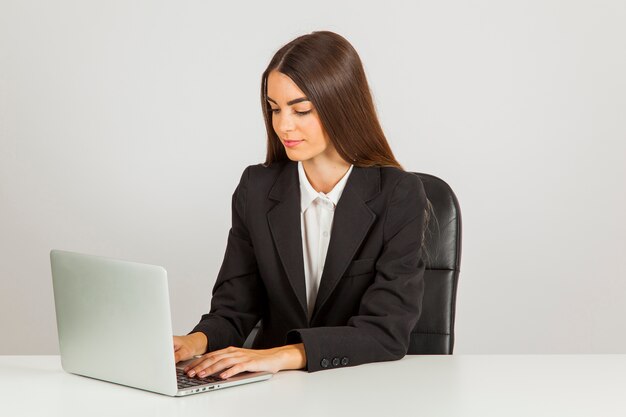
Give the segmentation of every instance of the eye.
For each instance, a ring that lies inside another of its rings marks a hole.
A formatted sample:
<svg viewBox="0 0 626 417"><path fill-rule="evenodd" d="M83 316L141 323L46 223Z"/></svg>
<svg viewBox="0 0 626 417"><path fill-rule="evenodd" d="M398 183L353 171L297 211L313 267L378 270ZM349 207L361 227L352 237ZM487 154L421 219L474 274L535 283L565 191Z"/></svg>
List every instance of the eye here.
<svg viewBox="0 0 626 417"><path fill-rule="evenodd" d="M305 111L294 111L295 114L299 116L304 116L311 113L312 111L313 110L309 110ZM273 114L276 114L280 112L280 109L278 109L270 108L270 112Z"/></svg>

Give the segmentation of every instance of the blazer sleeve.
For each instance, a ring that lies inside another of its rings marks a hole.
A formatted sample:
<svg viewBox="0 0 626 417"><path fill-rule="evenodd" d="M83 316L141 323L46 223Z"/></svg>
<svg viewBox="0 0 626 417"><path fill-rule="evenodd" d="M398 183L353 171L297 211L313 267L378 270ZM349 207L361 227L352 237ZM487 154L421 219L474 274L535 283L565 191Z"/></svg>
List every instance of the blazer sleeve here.
<svg viewBox="0 0 626 417"><path fill-rule="evenodd" d="M207 352L217 350L231 346L242 346L246 338L260 318L264 299L260 296L264 291L260 278L256 259L246 224L247 194L250 166L243 173L239 183L232 197L232 226L229 232L225 255L212 293L211 308L209 313L202 316L201 320L190 333L201 332L206 335L208 342Z"/></svg>
<svg viewBox="0 0 626 417"><path fill-rule="evenodd" d="M383 249L376 263L376 274L374 280L362 297L357 315L350 318L346 326L308 328L291 330L287 336L287 344L303 342L307 358L307 371L312 372L328 368L330 362L337 358L344 367L379 361L396 360L405 356L408 349L410 334L419 318L424 290L424 277L425 265L422 258L422 239L425 227L427 200L421 180L415 174L406 173L397 183L391 195L385 217L383 233Z"/></svg>

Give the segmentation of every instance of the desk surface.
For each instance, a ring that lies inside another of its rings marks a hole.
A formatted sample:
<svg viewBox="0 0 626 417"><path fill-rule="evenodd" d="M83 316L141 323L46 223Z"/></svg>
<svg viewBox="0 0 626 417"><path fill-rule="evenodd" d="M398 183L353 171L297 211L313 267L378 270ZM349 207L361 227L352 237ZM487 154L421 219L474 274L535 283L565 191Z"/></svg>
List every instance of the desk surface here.
<svg viewBox="0 0 626 417"><path fill-rule="evenodd" d="M408 356L399 361L372 364L311 373L292 371L280 372L267 381L179 398L170 397L68 374L61 370L59 356L0 356L0 416L180 416L317 416L363 416L392 417L398 415L429 416L525 416L626 416L626 355L455 355L451 356Z"/></svg>

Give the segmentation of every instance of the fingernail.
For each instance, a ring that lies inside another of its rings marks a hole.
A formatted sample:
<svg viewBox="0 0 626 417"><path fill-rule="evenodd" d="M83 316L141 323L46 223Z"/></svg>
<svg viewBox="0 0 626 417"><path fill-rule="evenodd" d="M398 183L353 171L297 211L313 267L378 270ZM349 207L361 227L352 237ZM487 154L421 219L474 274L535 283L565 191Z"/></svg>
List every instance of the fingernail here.
<svg viewBox="0 0 626 417"><path fill-rule="evenodd" d="M227 375L226 373L222 373L221 375L220 373L220 378L224 379L228 378L225 376Z"/></svg>
<svg viewBox="0 0 626 417"><path fill-rule="evenodd" d="M203 371L202 371L198 374L200 377L204 377L205 376L205 372Z"/></svg>
<svg viewBox="0 0 626 417"><path fill-rule="evenodd" d="M194 370L190 370L192 371L189 371L189 376L192 377L195 375L195 371Z"/></svg>

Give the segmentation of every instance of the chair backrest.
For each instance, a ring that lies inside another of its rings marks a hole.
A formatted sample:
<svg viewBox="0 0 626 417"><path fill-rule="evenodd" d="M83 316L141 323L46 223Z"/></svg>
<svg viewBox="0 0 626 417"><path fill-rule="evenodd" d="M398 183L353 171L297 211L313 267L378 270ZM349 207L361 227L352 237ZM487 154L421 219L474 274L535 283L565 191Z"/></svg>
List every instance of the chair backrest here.
<svg viewBox="0 0 626 417"><path fill-rule="evenodd" d="M461 249L461 234L462 230L460 206L454 193L448 184L442 180L432 175L420 173L413 173L419 176L424 186L427 197L431 204L432 208L428 227L426 231L424 257L426 266L425 277L425 289L422 311L418 322L411 335L408 354L452 354L454 346L454 329L457 285L460 271Z"/></svg>

